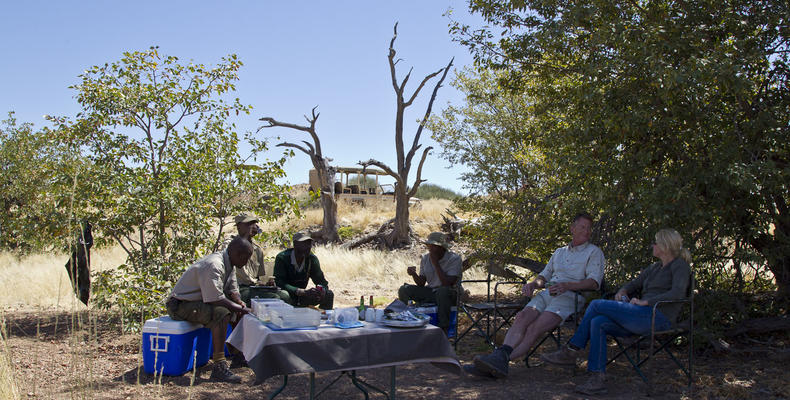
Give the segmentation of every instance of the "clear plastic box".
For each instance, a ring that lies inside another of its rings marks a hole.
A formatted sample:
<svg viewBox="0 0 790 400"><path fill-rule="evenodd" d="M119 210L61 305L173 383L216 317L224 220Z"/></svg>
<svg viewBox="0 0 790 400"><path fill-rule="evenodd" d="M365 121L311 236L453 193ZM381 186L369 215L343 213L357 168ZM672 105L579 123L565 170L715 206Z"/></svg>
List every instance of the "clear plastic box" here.
<svg viewBox="0 0 790 400"><path fill-rule="evenodd" d="M270 308L270 313L271 323L281 328L306 328L319 326L321 321L321 314L319 311L309 308Z"/></svg>

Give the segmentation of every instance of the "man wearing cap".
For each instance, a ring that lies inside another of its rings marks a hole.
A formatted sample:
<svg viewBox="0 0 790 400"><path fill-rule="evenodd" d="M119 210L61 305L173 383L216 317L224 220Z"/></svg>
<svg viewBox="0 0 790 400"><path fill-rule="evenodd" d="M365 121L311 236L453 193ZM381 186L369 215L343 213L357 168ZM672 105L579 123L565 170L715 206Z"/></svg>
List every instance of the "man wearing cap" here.
<svg viewBox="0 0 790 400"><path fill-rule="evenodd" d="M241 378L230 371L224 355L224 343L227 331L227 326L234 316L238 316L252 312L244 304L240 297L235 268L245 265L253 253L252 243L241 237L236 237L231 241L226 250L205 256L194 263L187 269L175 285L166 303L167 312L173 320L200 323L210 329L212 334L212 369L211 378L220 381L240 384Z"/></svg>
<svg viewBox="0 0 790 400"><path fill-rule="evenodd" d="M311 253L312 239L308 234L298 232L293 235L293 247L280 252L275 258L274 273L276 285L288 292L288 298L284 300L295 306L302 306L317 305L322 309L327 310L332 309L334 296L332 291L328 289L328 283L322 271L317 257ZM308 280L312 280L316 286L307 290Z"/></svg>
<svg viewBox="0 0 790 400"><path fill-rule="evenodd" d="M239 237L245 238L252 244L254 249L253 254L246 265L236 269L236 274L241 298L249 308L250 307L252 298L286 298L287 292L278 289L275 285L273 277L266 277L263 250L253 241L253 237L259 233L258 218L252 214L244 213L235 217L234 219Z"/></svg>
<svg viewBox="0 0 790 400"><path fill-rule="evenodd" d="M432 232L424 242L429 252L421 257L419 275L414 265L407 268L407 274L413 278L415 285L405 284L398 289L398 298L405 303L411 300L418 302L434 302L437 306L438 326L447 332L449 327L451 308L456 302L457 292L455 286L461 274L462 268L462 260L459 255L449 250L450 244L445 234L438 232Z"/></svg>

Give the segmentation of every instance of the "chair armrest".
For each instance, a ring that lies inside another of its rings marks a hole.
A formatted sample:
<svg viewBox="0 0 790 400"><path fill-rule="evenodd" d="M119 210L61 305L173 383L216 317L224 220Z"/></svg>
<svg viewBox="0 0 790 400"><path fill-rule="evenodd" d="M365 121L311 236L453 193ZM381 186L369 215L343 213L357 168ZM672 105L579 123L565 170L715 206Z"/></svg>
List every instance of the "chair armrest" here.
<svg viewBox="0 0 790 400"><path fill-rule="evenodd" d="M495 308L498 303L497 299L498 295L498 288L500 284L505 285L505 284L509 285L522 284L522 285L526 283L526 280L519 280L517 281L497 281L495 285L494 291L494 295L493 299Z"/></svg>

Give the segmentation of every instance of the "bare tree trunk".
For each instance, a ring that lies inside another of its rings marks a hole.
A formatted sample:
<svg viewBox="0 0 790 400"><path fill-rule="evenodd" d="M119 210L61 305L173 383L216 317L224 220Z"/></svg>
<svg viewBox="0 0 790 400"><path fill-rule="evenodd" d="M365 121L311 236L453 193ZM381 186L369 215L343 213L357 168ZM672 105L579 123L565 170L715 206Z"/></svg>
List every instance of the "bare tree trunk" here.
<svg viewBox="0 0 790 400"><path fill-rule="evenodd" d="M321 194L321 203L323 211L323 228L316 234L325 242L338 242L340 240L337 229L337 204L333 196L332 191L334 173L329 164L330 159L325 157L322 153L321 143L316 131L316 123L320 114L316 113L316 107L313 107L311 117L305 116L310 126L302 126L290 123L281 122L269 117L259 118L268 124L261 128L278 127L283 127L305 132L309 133L314 142L302 141L303 145L287 142L280 143L276 146L283 147L288 147L298 149L309 156L319 178Z"/></svg>
<svg viewBox="0 0 790 400"><path fill-rule="evenodd" d="M394 228L386 240L390 247L400 247L408 244L411 242L409 220L409 198L403 186L399 185L395 191L396 206L394 222Z"/></svg>

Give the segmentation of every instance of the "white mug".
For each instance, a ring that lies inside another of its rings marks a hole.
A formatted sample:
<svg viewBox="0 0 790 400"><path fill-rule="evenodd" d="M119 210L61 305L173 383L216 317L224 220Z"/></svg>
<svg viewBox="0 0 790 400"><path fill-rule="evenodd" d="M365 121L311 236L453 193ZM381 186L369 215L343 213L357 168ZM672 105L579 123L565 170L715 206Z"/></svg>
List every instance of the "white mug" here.
<svg viewBox="0 0 790 400"><path fill-rule="evenodd" d="M376 318L375 316L375 321L379 323L380 323L383 321L384 315L384 309L376 309L375 312Z"/></svg>
<svg viewBox="0 0 790 400"><path fill-rule="evenodd" d="M367 308L365 314L365 321L375 322L376 314L377 310L374 308Z"/></svg>

